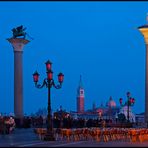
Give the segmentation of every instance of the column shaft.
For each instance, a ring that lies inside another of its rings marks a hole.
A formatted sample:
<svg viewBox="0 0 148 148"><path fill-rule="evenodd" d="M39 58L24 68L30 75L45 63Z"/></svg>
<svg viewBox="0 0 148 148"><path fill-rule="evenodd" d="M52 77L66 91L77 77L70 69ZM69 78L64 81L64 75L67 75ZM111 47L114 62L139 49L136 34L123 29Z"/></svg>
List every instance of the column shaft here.
<svg viewBox="0 0 148 148"><path fill-rule="evenodd" d="M23 118L23 89L23 63L22 65L23 57L23 51L24 45L26 45L29 41L30 43L30 41L23 38L11 38L7 39L11 44L13 48L14 52L14 113L16 118L24 119Z"/></svg>
<svg viewBox="0 0 148 148"><path fill-rule="evenodd" d="M21 51L14 51L14 112L16 117L21 118L23 117L23 76L22 61L22 56L23 52Z"/></svg>
<svg viewBox="0 0 148 148"><path fill-rule="evenodd" d="M146 44L146 65L145 63L146 67L145 69L146 71L145 78L146 76L145 81L145 121L147 124L148 127L148 44Z"/></svg>

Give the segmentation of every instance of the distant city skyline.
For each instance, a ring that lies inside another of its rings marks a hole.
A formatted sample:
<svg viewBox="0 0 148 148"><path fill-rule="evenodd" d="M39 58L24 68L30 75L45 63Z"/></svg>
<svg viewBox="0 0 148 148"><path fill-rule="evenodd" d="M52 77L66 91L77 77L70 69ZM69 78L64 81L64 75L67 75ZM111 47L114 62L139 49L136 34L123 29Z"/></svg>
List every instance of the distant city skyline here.
<svg viewBox="0 0 148 148"><path fill-rule="evenodd" d="M0 25L0 56L1 54L0 66L2 70L0 74L1 87L0 92L0 112L7 113L14 112L14 59L13 48L6 39L12 37L12 28L22 25L27 28L26 31L34 40L28 37L27 38L31 41L25 47L23 53L23 69L24 113L29 114L34 113L40 108L47 107L47 88L39 90L40 89L35 88L32 75L36 69L40 74L39 82L41 83L46 76L45 62L49 59L53 64L52 66L54 79L57 81L57 76L59 72L63 72L64 78L62 89L58 90L51 88L51 102L52 110L55 111L62 105L63 109L76 111L77 88L79 84L80 75L82 75L82 81L85 92L84 105L86 110L92 108L92 105L95 101L97 108L102 102L104 106L110 95L119 107L119 98L123 98L125 102L127 98L125 93L129 91L135 99L135 104L132 109L136 113L144 112L145 104L145 44L144 39L138 29L138 27L147 23L146 17L148 10L147 6L148 2L132 1L134 2L105 2L101 1L91 2L63 2L55 2L51 1L47 2L20 2L0 2L0 15L2 21Z"/></svg>

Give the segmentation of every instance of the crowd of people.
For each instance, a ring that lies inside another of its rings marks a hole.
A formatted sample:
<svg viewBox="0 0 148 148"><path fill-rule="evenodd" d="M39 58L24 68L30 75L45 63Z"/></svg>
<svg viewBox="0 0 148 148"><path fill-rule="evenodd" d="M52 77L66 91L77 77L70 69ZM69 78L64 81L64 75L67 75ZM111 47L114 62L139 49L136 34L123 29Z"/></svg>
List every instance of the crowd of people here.
<svg viewBox="0 0 148 148"><path fill-rule="evenodd" d="M78 128L89 127L87 128L92 127L99 127L106 126L104 125L112 122L112 120L106 119L107 120L99 119L86 119L88 120L81 118L77 118L79 119L70 118L71 117L67 118L60 119L56 118L58 119L53 119L53 122L54 128Z"/></svg>
<svg viewBox="0 0 148 148"><path fill-rule="evenodd" d="M14 117L10 116L0 116L0 133L3 134L8 134L12 132L15 128L16 124L15 123Z"/></svg>
<svg viewBox="0 0 148 148"><path fill-rule="evenodd" d="M0 116L0 134L8 134L12 132L15 128L28 128L32 127L37 128L46 128L47 126L47 119L46 117L38 116L32 116L34 117L28 116L24 116L23 119L16 118L12 116ZM64 118L53 118L52 121L53 128L80 128L89 127L87 128L96 127L108 127L112 124L112 120L110 119L86 119L88 120L80 118L76 119L71 117L66 117Z"/></svg>
<svg viewBox="0 0 148 148"><path fill-rule="evenodd" d="M24 128L37 127L41 127L43 125L42 118L40 117L34 117L24 116L21 120L20 118L16 118L13 116L6 116L6 115L4 116L0 115L0 134L8 134L12 133L15 129L16 128Z"/></svg>

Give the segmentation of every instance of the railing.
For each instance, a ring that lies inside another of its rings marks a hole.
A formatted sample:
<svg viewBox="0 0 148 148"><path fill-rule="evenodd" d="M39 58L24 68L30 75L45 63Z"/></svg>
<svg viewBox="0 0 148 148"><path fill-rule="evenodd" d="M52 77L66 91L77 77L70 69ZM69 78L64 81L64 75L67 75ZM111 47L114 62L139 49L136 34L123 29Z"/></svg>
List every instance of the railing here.
<svg viewBox="0 0 148 148"><path fill-rule="evenodd" d="M138 141L139 142L148 141L148 129L144 128L107 128L99 128L93 127L95 128L85 128L69 129L63 128L65 129L54 129L54 134L57 141L62 140L73 141L88 140L101 142L100 141L106 142L111 141L127 141L134 142ZM38 135L41 140L43 140L46 133L46 129L40 128L36 128L35 131Z"/></svg>

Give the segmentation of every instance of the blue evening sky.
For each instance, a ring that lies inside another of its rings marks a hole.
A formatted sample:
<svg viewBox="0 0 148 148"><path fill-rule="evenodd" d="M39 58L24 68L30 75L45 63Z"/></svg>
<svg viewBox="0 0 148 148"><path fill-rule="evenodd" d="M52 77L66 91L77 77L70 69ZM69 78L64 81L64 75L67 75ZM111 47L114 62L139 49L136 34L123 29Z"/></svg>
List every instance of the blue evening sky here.
<svg viewBox="0 0 148 148"><path fill-rule="evenodd" d="M6 39L13 36L12 35L11 29L20 25L24 25L27 29L26 32L35 39L33 40L25 46L23 54L23 73L24 113L29 114L36 111L40 108L47 107L47 88L39 89L35 88L32 75L36 69L40 74L40 84L46 76L46 72L45 63L48 59L52 61L53 65L54 78L57 83L57 74L62 71L65 75L62 89L57 90L52 87L51 94L52 109L55 111L60 105L69 112L71 110L76 111L76 97L80 74L82 75L83 84L85 91L85 109L89 109L92 108L92 103L95 102L96 106L100 106L101 102L106 103L110 96L115 100L117 105L119 105L119 99L121 96L125 102L126 98L126 92L130 91L132 96L136 101L133 108L134 112L139 113L144 112L145 88L145 47L144 38L138 30L137 27L146 24L146 15L148 11L148 2L99 2L84 1L66 2L51 1L47 2L0 2L0 65L1 69L0 76L0 112L7 113L13 112L14 100L14 56L12 46Z"/></svg>

